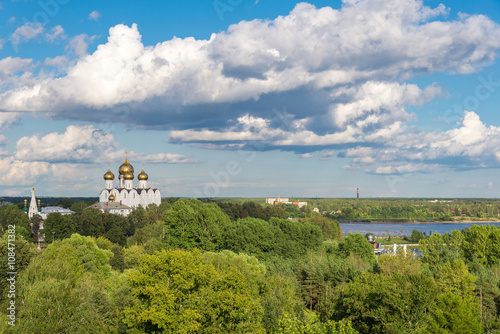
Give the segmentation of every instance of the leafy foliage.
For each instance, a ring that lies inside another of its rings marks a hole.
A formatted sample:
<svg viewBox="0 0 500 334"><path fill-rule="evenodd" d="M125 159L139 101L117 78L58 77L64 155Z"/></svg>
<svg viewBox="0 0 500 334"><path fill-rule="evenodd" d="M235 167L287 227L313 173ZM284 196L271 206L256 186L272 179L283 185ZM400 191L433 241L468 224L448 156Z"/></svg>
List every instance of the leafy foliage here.
<svg viewBox="0 0 500 334"><path fill-rule="evenodd" d="M351 333L493 333L500 329L500 229L493 226L477 226L441 235L435 233L428 237L414 231L410 240L419 241L422 258L399 253L375 258L372 245L361 234L350 234L344 239L335 217L402 217L409 219L431 216L435 219L445 219L461 214L488 216L500 208L500 201L467 200L433 204L423 200L384 200L312 199L309 205L322 211L341 210L321 216L306 207L300 209L294 205L271 206L239 199L231 203L168 199L160 205L136 209L127 218L84 208L82 203L63 201L79 212L72 216L51 215L43 222L37 215L28 222L26 213L16 205L0 207L1 226L16 224L16 268L18 272L17 296L18 326L6 329L2 323L0 331L22 333ZM45 226L46 242L41 251L29 242L29 230L35 237L42 222ZM5 235L0 241L0 254L5 258L8 252ZM5 311L5 273L0 288L4 291L0 303ZM286 216L302 217L300 221L284 220Z"/></svg>
<svg viewBox="0 0 500 334"><path fill-rule="evenodd" d="M125 322L129 327L148 332L165 333L253 333L264 332L261 324L262 310L259 304L251 298L245 286L244 276L238 271L232 268L228 270L221 269L217 270L213 265L204 263L200 251L164 250L153 255L146 255L138 269L130 272L129 277L134 295L140 300L138 304L125 310Z"/></svg>
<svg viewBox="0 0 500 334"><path fill-rule="evenodd" d="M8 258L10 253L14 252L15 273L21 274L28 266L32 258L36 257L40 252L34 245L29 243L29 241L20 238L16 235L15 241L10 240L10 250L9 247L9 240L6 234L0 238L0 259L1 257L0 266L0 305L7 299L8 294L6 290L9 286L7 279L11 276L7 273L14 271L9 268ZM14 246L12 249L12 243Z"/></svg>
<svg viewBox="0 0 500 334"><path fill-rule="evenodd" d="M74 235L69 239L56 242L48 247L42 255L35 257L20 277L18 286L20 290L18 298L19 312L19 320L15 330L20 333L36 332L41 333L91 333L112 332L113 328L109 323L109 319L127 303L118 304L108 294L113 288L105 289L105 277L108 255L108 251L100 250L91 238ZM113 309L110 305L114 305L118 309Z"/></svg>
<svg viewBox="0 0 500 334"><path fill-rule="evenodd" d="M410 239L410 241L415 242L413 243L418 243L420 240L424 238L423 232L419 231L414 229L412 232Z"/></svg>
<svg viewBox="0 0 500 334"><path fill-rule="evenodd" d="M249 217L252 218L256 218L268 221L271 217L283 219L287 218L287 214L282 208L275 206L266 205L264 206L260 204L253 202L244 202L243 204L226 202L217 202L217 205L229 216L232 221Z"/></svg>
<svg viewBox="0 0 500 334"><path fill-rule="evenodd" d="M230 222L228 216L214 203L206 203L193 199L189 200L181 199L173 204L171 208L164 214L164 218L166 230L166 243L172 247L187 249L199 248L204 250L213 251L217 249L224 229Z"/></svg>
<svg viewBox="0 0 500 334"><path fill-rule="evenodd" d="M373 261L374 259L374 254L373 247L370 243L365 237L360 234L349 234L339 245L339 251L343 253L347 256L354 254L358 256L364 260Z"/></svg>
<svg viewBox="0 0 500 334"><path fill-rule="evenodd" d="M342 321L337 322L330 320L326 322L321 322L316 319L314 320L304 321L294 317L293 318L286 315L279 320L279 326L275 333L286 334L356 334L358 333L352 326L350 322L346 321Z"/></svg>
<svg viewBox="0 0 500 334"><path fill-rule="evenodd" d="M352 282L344 284L338 287L330 305L329 311L324 313L334 320L348 319L360 333L409 333L424 331L428 325L428 310L434 302L434 296L437 291L433 279L425 275L406 275L394 274L390 276L378 274L369 274L365 273L356 277Z"/></svg>
<svg viewBox="0 0 500 334"><path fill-rule="evenodd" d="M30 227L27 215L23 210L14 205L4 205L0 207L0 226L2 229L2 233L8 229L8 225L14 225L17 227L22 227L29 231L30 231Z"/></svg>
<svg viewBox="0 0 500 334"><path fill-rule="evenodd" d="M286 258L295 258L305 254L310 249L316 249L321 245L322 235L319 228L306 223L284 220L273 218L268 222L254 218L244 218L226 227L222 239L221 248L230 250L236 252L242 252L254 255L261 259L268 258L272 256L278 256Z"/></svg>
<svg viewBox="0 0 500 334"><path fill-rule="evenodd" d="M438 296L437 301L430 309L430 313L431 319L429 323L428 333L437 333L442 334L449 333L478 334L483 333L482 325L480 321L477 302L472 299L464 298L451 292L447 292Z"/></svg>

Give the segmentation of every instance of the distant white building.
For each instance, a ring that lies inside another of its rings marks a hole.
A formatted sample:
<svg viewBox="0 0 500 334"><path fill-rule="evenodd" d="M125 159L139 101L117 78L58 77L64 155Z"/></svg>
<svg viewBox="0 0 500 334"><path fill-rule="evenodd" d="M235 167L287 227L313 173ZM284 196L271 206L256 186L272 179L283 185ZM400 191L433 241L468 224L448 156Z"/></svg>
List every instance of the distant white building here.
<svg viewBox="0 0 500 334"><path fill-rule="evenodd" d="M266 198L266 203L268 204L272 204L272 205L280 203L284 203L286 204L290 203L288 198L283 198L277 197L279 198Z"/></svg>
<svg viewBox="0 0 500 334"><path fill-rule="evenodd" d="M46 206L48 207L43 207L39 213L40 216L45 220L49 214L54 213L58 213L62 215L65 215L74 214L75 212L71 210L57 206Z"/></svg>
<svg viewBox="0 0 500 334"><path fill-rule="evenodd" d="M118 202L96 202L96 203L89 207L87 208L92 208L100 210L102 212L106 212L119 215L126 216L132 212L133 208Z"/></svg>
<svg viewBox="0 0 500 334"><path fill-rule="evenodd" d="M292 204L296 205L300 208L304 207L302 206L307 206L307 202L302 202L298 201L300 202L292 202L287 204Z"/></svg>
<svg viewBox="0 0 500 334"><path fill-rule="evenodd" d="M300 208L304 207L302 206L307 206L307 202L293 202L289 201L289 198L283 198L277 197L279 198L266 198L266 203L269 204L275 205L278 204L291 204L296 205Z"/></svg>
<svg viewBox="0 0 500 334"><path fill-rule="evenodd" d="M134 177L134 169L126 157L125 161L119 168L119 183L117 187L114 187L114 183L115 175L110 171L110 167L104 175L105 185L105 189L102 190L99 196L99 203L105 204L100 206L104 210L109 212L113 211L120 210L121 214L127 212L127 208L135 209L140 205L146 207L151 204L161 205L161 194L159 190L148 186L148 176L144 171L144 167L138 177L139 182L138 187L134 187L133 183ZM109 211L110 203L116 203L111 206L116 209Z"/></svg>

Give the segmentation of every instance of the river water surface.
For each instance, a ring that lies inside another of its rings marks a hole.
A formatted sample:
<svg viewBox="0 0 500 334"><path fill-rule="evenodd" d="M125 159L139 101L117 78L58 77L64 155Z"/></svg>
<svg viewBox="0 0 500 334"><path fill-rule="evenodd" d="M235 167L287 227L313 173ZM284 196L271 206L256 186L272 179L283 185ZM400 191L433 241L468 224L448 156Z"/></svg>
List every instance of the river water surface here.
<svg viewBox="0 0 500 334"><path fill-rule="evenodd" d="M477 222L473 223L339 223L345 235L349 233L360 233L364 235L370 232L377 236L387 236L388 232L392 236L409 236L414 229L425 233L429 235L435 232L442 234L450 232L453 230L461 230L465 228L469 228L473 225L489 225L499 226L500 222L489 223L485 222Z"/></svg>

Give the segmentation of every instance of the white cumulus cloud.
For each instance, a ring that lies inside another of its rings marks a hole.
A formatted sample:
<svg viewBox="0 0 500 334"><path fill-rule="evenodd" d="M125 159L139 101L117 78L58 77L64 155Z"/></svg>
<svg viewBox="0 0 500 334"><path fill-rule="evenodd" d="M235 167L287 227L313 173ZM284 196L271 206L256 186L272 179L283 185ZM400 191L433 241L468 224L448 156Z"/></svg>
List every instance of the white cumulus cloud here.
<svg viewBox="0 0 500 334"><path fill-rule="evenodd" d="M63 39L67 36L64 35L64 29L59 24L51 29L51 32L46 34L46 38L51 42L55 41L57 39Z"/></svg>
<svg viewBox="0 0 500 334"><path fill-rule="evenodd" d="M227 31L212 35L209 40L181 39L175 38L153 46L144 46L137 26L118 25L110 29L108 42L99 46L93 54L79 60L66 76L33 85L30 90L30 104L14 97L18 94L26 94L25 90L13 90L5 93L0 100L0 107L9 110L59 110L82 107L108 108L121 103L140 102L159 97L169 105L196 105L202 103L231 103L259 98L265 94L289 91L306 85L316 89L331 88L341 85L349 85L355 82L411 78L415 72L453 71L468 72L493 60L500 45L500 27L485 16L468 16L456 21L432 21L431 19L446 12L443 6L432 9L415 0L369 0L345 3L341 11L328 7L318 8L306 3L298 4L290 14L271 21L262 20L244 21L229 27ZM471 51L466 53L454 52L458 48ZM35 36L33 29L24 36ZM80 47L78 53L83 54L86 47ZM412 93L410 85L407 93Z"/></svg>
<svg viewBox="0 0 500 334"><path fill-rule="evenodd" d="M91 20L97 21L101 16L101 14L96 10L93 11L89 14L88 19Z"/></svg>
<svg viewBox="0 0 500 334"><path fill-rule="evenodd" d="M35 23L31 22L28 22L23 25L17 28L11 36L11 40L14 45L16 45L24 41L30 40L38 36L43 33L44 29L40 23L36 22Z"/></svg>

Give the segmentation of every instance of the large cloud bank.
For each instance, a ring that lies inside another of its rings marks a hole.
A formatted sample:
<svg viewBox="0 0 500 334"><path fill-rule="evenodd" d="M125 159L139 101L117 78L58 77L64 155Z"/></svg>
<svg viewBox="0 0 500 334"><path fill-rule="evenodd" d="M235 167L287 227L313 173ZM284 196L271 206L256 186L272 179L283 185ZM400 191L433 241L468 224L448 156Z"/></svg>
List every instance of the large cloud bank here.
<svg viewBox="0 0 500 334"><path fill-rule="evenodd" d="M424 171L451 165L449 159L459 158L460 166L478 168L486 164L499 165L500 152L497 148L498 128L484 125L474 111L466 112L459 128L441 133L425 133L409 127L408 123L419 118L406 110L410 106L421 106L446 94L437 84L423 87L405 82L417 75L445 72L457 75L472 73L493 62L500 47L500 26L485 16L464 14L453 20L447 20L448 9L442 5L432 8L417 0L344 0L341 9L319 8L301 2L287 15L271 20L243 21L205 40L173 38L153 46L143 46L138 26L117 25L110 29L107 43L100 45L94 53L82 57L61 76L34 75L32 61L13 58L0 60L1 87L0 110L12 112L47 112L58 117L100 122L107 121L171 130L167 140L177 143L191 143L209 148L230 149L286 149L304 154L317 150L338 149L338 156L352 158L351 168L362 168L373 173L390 173L419 170Z"/></svg>

